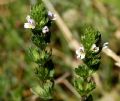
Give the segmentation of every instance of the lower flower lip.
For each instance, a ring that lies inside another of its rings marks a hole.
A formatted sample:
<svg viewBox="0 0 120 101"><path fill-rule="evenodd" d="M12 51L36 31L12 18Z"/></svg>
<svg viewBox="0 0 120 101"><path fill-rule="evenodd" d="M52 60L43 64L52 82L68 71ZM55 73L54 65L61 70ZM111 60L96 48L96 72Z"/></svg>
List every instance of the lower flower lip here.
<svg viewBox="0 0 120 101"><path fill-rule="evenodd" d="M29 28L34 29L35 27L35 26L29 23L24 23L24 28Z"/></svg>

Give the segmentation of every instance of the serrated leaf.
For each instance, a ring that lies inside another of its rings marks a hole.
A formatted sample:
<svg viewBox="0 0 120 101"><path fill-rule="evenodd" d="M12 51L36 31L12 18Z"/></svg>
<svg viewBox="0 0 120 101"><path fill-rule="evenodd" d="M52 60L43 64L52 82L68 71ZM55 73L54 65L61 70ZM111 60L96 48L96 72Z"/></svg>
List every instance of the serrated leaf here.
<svg viewBox="0 0 120 101"><path fill-rule="evenodd" d="M80 67L76 68L75 69L76 74L80 76L80 77L84 77L85 78L89 76L89 67L88 69L87 65L83 64L84 65L80 65L78 66Z"/></svg>
<svg viewBox="0 0 120 101"><path fill-rule="evenodd" d="M52 95L53 87L54 83L50 81L48 81L44 83L40 85L40 84L33 85L32 88L32 92L37 95L46 100L51 99L52 99Z"/></svg>
<svg viewBox="0 0 120 101"><path fill-rule="evenodd" d="M48 17L48 13L43 3L41 2L40 4L36 5L35 5L32 7L30 15L31 15L32 19L34 19L36 23L35 30L40 30L41 31L44 26L47 25L48 21L49 21Z"/></svg>

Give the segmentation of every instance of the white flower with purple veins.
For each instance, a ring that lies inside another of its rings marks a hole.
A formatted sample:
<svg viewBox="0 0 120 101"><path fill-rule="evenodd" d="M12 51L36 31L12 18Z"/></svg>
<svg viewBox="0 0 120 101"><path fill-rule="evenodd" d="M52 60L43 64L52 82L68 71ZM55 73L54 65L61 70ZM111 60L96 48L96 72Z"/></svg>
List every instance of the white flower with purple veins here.
<svg viewBox="0 0 120 101"><path fill-rule="evenodd" d="M103 49L104 49L108 48L108 44L110 43L107 42L103 44Z"/></svg>
<svg viewBox="0 0 120 101"><path fill-rule="evenodd" d="M43 33L45 33L49 32L49 29L46 25L42 30Z"/></svg>
<svg viewBox="0 0 120 101"><path fill-rule="evenodd" d="M99 47L96 46L96 44L93 44L91 48L91 52L92 51L96 53L99 51Z"/></svg>
<svg viewBox="0 0 120 101"><path fill-rule="evenodd" d="M49 11L48 14L49 19L52 20L56 20L56 14L53 14L53 13Z"/></svg>
<svg viewBox="0 0 120 101"><path fill-rule="evenodd" d="M84 47L82 46L80 47L78 47L80 48L76 50L77 59L80 59L78 58L83 59L85 58L85 54Z"/></svg>
<svg viewBox="0 0 120 101"><path fill-rule="evenodd" d="M24 28L28 28L33 29L35 28L35 21L29 17L31 16L29 15L26 17L27 23L24 23Z"/></svg>

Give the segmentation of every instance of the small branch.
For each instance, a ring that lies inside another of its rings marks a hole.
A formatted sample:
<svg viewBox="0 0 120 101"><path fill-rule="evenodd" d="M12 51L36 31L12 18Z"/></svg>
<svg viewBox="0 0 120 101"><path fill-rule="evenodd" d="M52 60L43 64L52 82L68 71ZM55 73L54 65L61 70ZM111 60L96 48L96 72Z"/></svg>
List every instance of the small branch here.
<svg viewBox="0 0 120 101"><path fill-rule="evenodd" d="M120 57L115 54L117 53L114 53L111 49L107 48L102 50L104 54L105 53L107 56L111 57L115 62L116 60L117 65L119 65L120 67Z"/></svg>
<svg viewBox="0 0 120 101"><path fill-rule="evenodd" d="M71 73L67 72L65 74L56 80L55 79L55 84L63 83L77 98L81 98L81 97L77 91L75 89L69 82L69 81L65 79L69 76L71 75L69 74Z"/></svg>
<svg viewBox="0 0 120 101"><path fill-rule="evenodd" d="M80 95L76 90L69 82L70 81L65 80L61 82L64 84L72 93L73 91L73 93L76 97L80 99L82 97Z"/></svg>
<svg viewBox="0 0 120 101"><path fill-rule="evenodd" d="M64 64L66 64L70 67L74 67L74 68L78 66L78 65L82 63L82 61L80 60L76 61L78 60L73 59L70 57L66 55L62 52L58 50L57 49L52 47L52 51L53 55L58 56L56 57L62 58L60 59L66 63ZM71 62L72 62L72 63L71 64Z"/></svg>
<svg viewBox="0 0 120 101"><path fill-rule="evenodd" d="M68 72L67 71L64 75L59 78L55 80L55 84L58 84L63 82L66 78L70 76L70 73Z"/></svg>
<svg viewBox="0 0 120 101"><path fill-rule="evenodd" d="M94 73L93 75L96 85L97 85L96 88L99 89L99 90L104 96L105 92L102 86L102 83L98 74L99 73Z"/></svg>
<svg viewBox="0 0 120 101"><path fill-rule="evenodd" d="M92 0L92 2L94 6L104 17L109 18L109 19L115 26L119 28L120 26L120 22L118 18L112 15L109 16L108 12L109 12L103 4L98 0Z"/></svg>

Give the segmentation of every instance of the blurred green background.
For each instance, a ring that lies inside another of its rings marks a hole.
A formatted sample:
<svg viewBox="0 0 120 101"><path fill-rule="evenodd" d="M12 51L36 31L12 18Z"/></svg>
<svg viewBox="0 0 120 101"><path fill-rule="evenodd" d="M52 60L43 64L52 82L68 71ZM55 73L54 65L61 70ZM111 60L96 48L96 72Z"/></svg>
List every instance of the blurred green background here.
<svg viewBox="0 0 120 101"><path fill-rule="evenodd" d="M0 101L44 101L38 97L34 95L30 92L30 88L31 84L34 84L33 73L33 69L35 65L31 60L31 58L28 53L28 51L31 46L31 34L30 30L24 29L24 22L26 22L26 17L30 11L30 5L35 3L35 0L0 0ZM120 53L120 0L49 0L55 8L55 9L62 18L65 23L70 30L73 36L79 41L79 31L78 26L86 23L90 24L100 31L102 35L102 42L109 42L110 49L114 51L119 57ZM78 61L77 60L74 51L70 49L69 44L59 28L59 26L54 23L52 29L52 34L51 45L54 51L53 56L53 60L55 64L55 71L56 69L55 79L59 78L66 73L70 74L65 80L55 86L54 101L79 101L74 91L71 87L72 86L71 81L72 72L74 67L77 66ZM102 56L100 69L95 77L97 82L97 87L92 93L94 101L120 101L120 65L115 65L116 62L110 57L102 53L101 54Z"/></svg>

